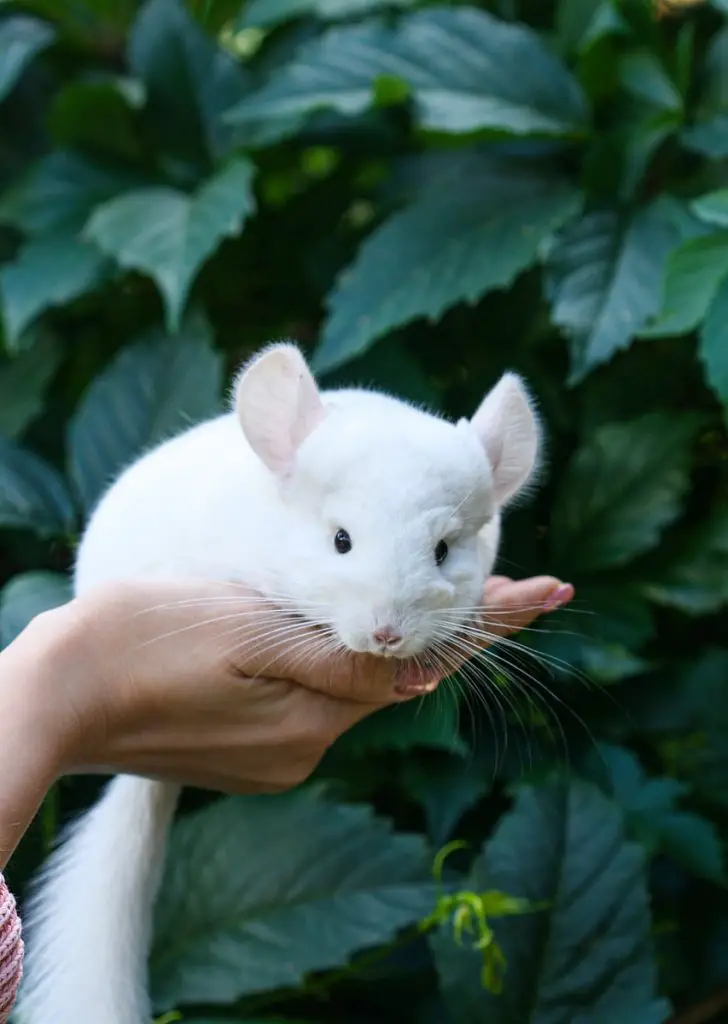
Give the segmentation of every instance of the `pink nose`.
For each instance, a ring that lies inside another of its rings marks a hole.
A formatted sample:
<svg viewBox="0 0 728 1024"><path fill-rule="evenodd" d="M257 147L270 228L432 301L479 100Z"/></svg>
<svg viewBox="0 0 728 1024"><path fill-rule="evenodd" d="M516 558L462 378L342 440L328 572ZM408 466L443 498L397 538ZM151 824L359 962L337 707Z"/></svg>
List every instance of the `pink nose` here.
<svg viewBox="0 0 728 1024"><path fill-rule="evenodd" d="M393 627L389 626L385 626L373 632L373 638L378 644L388 646L394 646L402 640L402 636L394 631Z"/></svg>

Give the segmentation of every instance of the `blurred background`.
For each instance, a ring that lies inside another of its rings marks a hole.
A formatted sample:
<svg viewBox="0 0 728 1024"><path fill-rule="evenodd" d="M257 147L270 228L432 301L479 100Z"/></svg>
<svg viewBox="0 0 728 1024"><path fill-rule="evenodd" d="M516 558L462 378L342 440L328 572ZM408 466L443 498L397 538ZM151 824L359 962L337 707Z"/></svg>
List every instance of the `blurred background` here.
<svg viewBox="0 0 728 1024"><path fill-rule="evenodd" d="M546 422L547 459L538 488L507 517L499 570L513 576L552 572L577 586L573 605L496 648L477 674L451 680L432 698L375 715L337 743L310 785L283 797L227 799L190 791L170 843L169 868L159 900L150 974L158 1021L376 1024L650 1024L728 1020L728 615L728 4L639 0L494 0L477 4L396 0L1 0L0 31L0 640L7 645L36 613L69 598L68 572L85 517L116 472L150 445L223 408L231 375L241 360L272 339L291 337L302 343L324 385L371 384L452 416L467 415L506 368L524 374ZM95 799L101 779L73 778L57 784L9 867L8 880L20 899L64 821ZM451 852L439 890L431 869L438 851L455 839L468 844ZM511 898L539 903L525 913Z"/></svg>

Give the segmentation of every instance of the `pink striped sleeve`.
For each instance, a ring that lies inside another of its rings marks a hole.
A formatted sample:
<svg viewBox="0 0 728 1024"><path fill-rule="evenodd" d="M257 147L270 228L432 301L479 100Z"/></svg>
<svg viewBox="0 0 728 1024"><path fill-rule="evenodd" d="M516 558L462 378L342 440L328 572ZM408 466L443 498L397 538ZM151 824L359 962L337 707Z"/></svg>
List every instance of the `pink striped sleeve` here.
<svg viewBox="0 0 728 1024"><path fill-rule="evenodd" d="M16 996L22 974L24 949L21 925L14 898L1 873L0 876L0 1024L7 1024Z"/></svg>

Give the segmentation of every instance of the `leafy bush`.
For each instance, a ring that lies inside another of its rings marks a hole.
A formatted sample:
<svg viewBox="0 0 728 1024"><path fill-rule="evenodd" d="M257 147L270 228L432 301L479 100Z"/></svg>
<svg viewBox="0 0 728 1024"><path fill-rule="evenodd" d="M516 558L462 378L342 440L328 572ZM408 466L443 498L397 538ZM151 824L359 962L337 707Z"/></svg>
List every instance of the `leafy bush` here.
<svg viewBox="0 0 728 1024"><path fill-rule="evenodd" d="M728 902L724 850L728 813L728 496L726 484L728 369L728 3L650 4L644 0L484 0L482 6L390 0L134 0L5 0L0 8L0 527L0 636L6 645L39 609L64 602L75 539L102 488L141 449L220 408L231 372L241 359L272 338L292 335L306 346L324 383L370 382L451 414L465 415L506 367L526 375L547 423L548 459L538 491L508 517L501 569L514 575L552 572L577 584L575 604L493 651L489 680L455 683L420 705L381 712L337 743L310 786L280 798L210 800L194 794L176 827L160 902L150 974L159 1014L182 1009L185 1020L488 1022L658 1022L728 986ZM95 799L96 781L74 779L57 785L8 870L19 895L65 817ZM455 838L468 842L447 858L439 896L431 871L436 852Z"/></svg>

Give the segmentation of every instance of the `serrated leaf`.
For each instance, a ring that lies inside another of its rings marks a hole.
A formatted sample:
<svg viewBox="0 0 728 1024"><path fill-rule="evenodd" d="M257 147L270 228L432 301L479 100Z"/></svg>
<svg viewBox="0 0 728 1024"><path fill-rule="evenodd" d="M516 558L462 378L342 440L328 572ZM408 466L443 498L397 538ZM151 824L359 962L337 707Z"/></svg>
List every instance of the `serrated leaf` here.
<svg viewBox="0 0 728 1024"><path fill-rule="evenodd" d="M69 224L82 223L97 205L143 183L143 179L131 172L101 167L71 152L57 150L37 162L28 172L0 197L0 224L9 224L28 234L46 233Z"/></svg>
<svg viewBox="0 0 728 1024"><path fill-rule="evenodd" d="M454 191L435 194L429 190L408 207L392 216L365 240L353 264L343 271L327 301L329 313L313 362L318 371L329 370L362 353L386 332L422 316L434 320L459 301L473 303L489 290L510 286L517 275L535 262L542 241L578 210L582 197L568 182L555 176L540 174L519 166L483 161L471 179Z"/></svg>
<svg viewBox="0 0 728 1024"><path fill-rule="evenodd" d="M658 311L662 296L662 284L665 262L669 253L681 241L668 204L658 200L625 220L617 212L606 210L590 213L567 228L550 254L548 266L552 321L569 335L571 343L571 367L570 384L579 383L592 370L628 346L647 319Z"/></svg>
<svg viewBox="0 0 728 1024"><path fill-rule="evenodd" d="M42 412L45 390L59 367L62 356L56 338L45 336L38 340L32 349L0 362L0 434L12 439L22 433L31 421Z"/></svg>
<svg viewBox="0 0 728 1024"><path fill-rule="evenodd" d="M374 81L382 74L404 79L411 89L416 119L423 128L458 134L486 129L517 135L568 137L585 133L588 107L578 84L561 63L543 45L535 32L523 25L507 23L480 9L462 8L431 8L403 17L394 29L378 22L335 28L302 47L292 63L274 76L261 90L246 98L227 113L226 119L238 125L257 120L289 117L327 108L349 116L360 114L372 105Z"/></svg>
<svg viewBox="0 0 728 1024"><path fill-rule="evenodd" d="M654 573L650 581L644 584L643 591L652 601L675 608L689 615L704 615L716 611L728 602L728 501L724 498L711 509L705 519L689 529L665 554L665 565L661 572Z"/></svg>
<svg viewBox="0 0 728 1024"><path fill-rule="evenodd" d="M609 744L600 744L590 757L590 775L622 806L630 836L641 843L650 855L657 851L666 854L691 873L719 884L726 882L723 849L716 829L712 822L693 813L680 809L679 802L691 790L687 784L671 777L648 777L633 751Z"/></svg>
<svg viewBox="0 0 728 1024"><path fill-rule="evenodd" d="M59 228L31 239L21 250L15 261L0 268L0 297L6 336L11 347L15 347L24 331L45 311L51 307L67 304L74 299L95 289L107 275L110 264L95 245L84 240L69 230Z"/></svg>
<svg viewBox="0 0 728 1024"><path fill-rule="evenodd" d="M150 961L151 982L155 1003L160 1010L191 1003L229 1004L244 995L298 985L308 972L344 965L355 951L391 941L400 928L412 924L430 911L434 897L424 841L419 835L394 834L388 821L375 817L370 807L337 805L327 800L320 788L309 787L280 797L227 798L175 825L165 876L156 908L155 939Z"/></svg>
<svg viewBox="0 0 728 1024"><path fill-rule="evenodd" d="M479 979L483 954L456 946L451 932L443 931L432 938L441 987L455 1024L484 1020L491 1024L552 1024L589 1019L590 1024L609 1024L626 1019L642 1020L656 1009L656 978L650 938L650 916L642 853L636 845L625 841L621 817L615 805L588 782L553 779L540 785L517 787L515 808L504 816L461 889L494 890L548 906L522 914L493 920L492 926L507 962L502 993L494 995L484 990ZM668 1008L665 1003L655 1020L666 1020Z"/></svg>
<svg viewBox="0 0 728 1024"><path fill-rule="evenodd" d="M69 474L88 513L102 492L123 468L148 448L174 435L189 426L221 411L222 359L213 348L210 327L201 315L196 314L183 323L179 336L170 337L159 331L152 331L124 348L89 386L69 424L68 441Z"/></svg>
<svg viewBox="0 0 728 1024"><path fill-rule="evenodd" d="M10 644L38 614L67 603L72 597L71 587L69 578L63 574L45 571L31 571L13 577L0 593L0 646L4 647Z"/></svg>
<svg viewBox="0 0 728 1024"><path fill-rule="evenodd" d="M206 33L180 0L148 0L141 7L129 37L128 57L131 73L143 81L148 92L148 108L157 136L156 144L165 152L189 164L195 173L209 173L210 162L221 160L231 147L231 128L223 122L221 114L247 92L249 77L241 66Z"/></svg>
<svg viewBox="0 0 728 1024"><path fill-rule="evenodd" d="M98 207L88 221L84 235L123 267L147 273L156 281L164 297L167 326L171 332L177 331L190 288L202 265L214 252L223 239L237 236L256 207L251 183L256 169L246 158L240 158L232 162L201 186L198 192L190 196L171 188L161 187L135 191Z"/></svg>
<svg viewBox="0 0 728 1024"><path fill-rule="evenodd" d="M652 548L658 541L662 531L680 512L682 499L689 486L691 447L699 422L694 415L675 416L656 412L625 423L609 424L597 430L576 452L560 482L551 520L552 544L560 564L579 574L589 573L626 564L636 556Z"/></svg>
<svg viewBox="0 0 728 1024"><path fill-rule="evenodd" d="M699 337L698 354L703 366L707 381L721 401L728 407L728 280L724 280L719 287L700 329Z"/></svg>
<svg viewBox="0 0 728 1024"><path fill-rule="evenodd" d="M649 337L688 333L700 325L715 298L722 283L728 276L728 231L720 231L690 239L676 248L668 257L662 291L661 309L656 319L640 331L641 336Z"/></svg>
<svg viewBox="0 0 728 1024"><path fill-rule="evenodd" d="M0 23L0 103L8 95L23 72L33 59L55 40L55 32L52 26L35 18L17 15L3 19Z"/></svg>
<svg viewBox="0 0 728 1024"><path fill-rule="evenodd" d="M75 512L63 479L55 469L38 456L9 441L0 439L0 527L31 530L42 537L60 536L71 533L75 524Z"/></svg>

